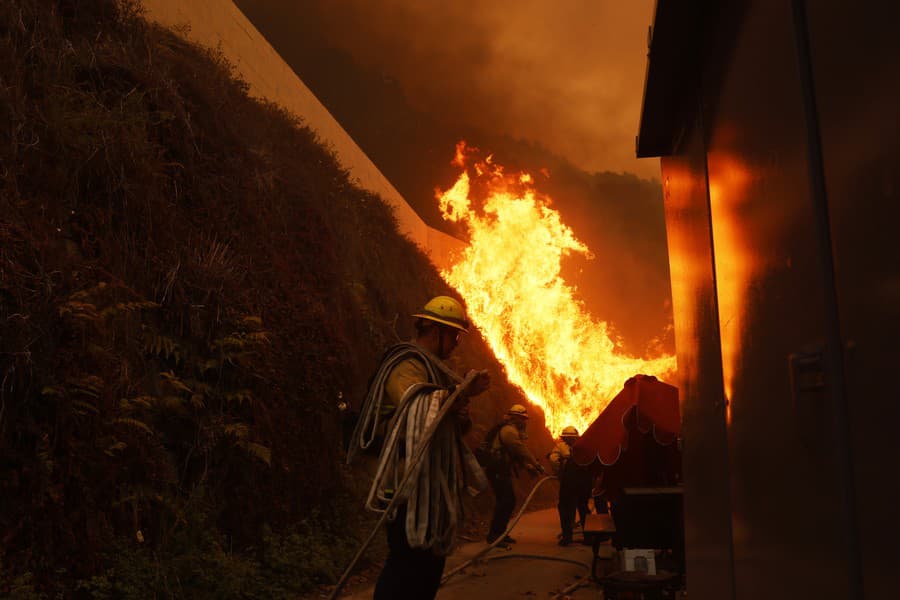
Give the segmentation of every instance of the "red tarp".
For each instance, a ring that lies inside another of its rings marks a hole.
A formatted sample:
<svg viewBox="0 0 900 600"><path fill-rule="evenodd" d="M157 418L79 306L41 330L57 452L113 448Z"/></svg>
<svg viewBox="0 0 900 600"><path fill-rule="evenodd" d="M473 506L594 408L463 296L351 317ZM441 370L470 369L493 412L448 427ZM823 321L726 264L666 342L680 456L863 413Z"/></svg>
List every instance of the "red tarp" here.
<svg viewBox="0 0 900 600"><path fill-rule="evenodd" d="M583 466L592 465L598 476L598 491L603 491L610 500L620 493L622 487L674 485L680 480L680 453L675 443L680 433L680 417L677 388L659 381L653 376L637 375L627 381L622 390L601 413L580 438L573 448L573 458L576 464Z"/></svg>

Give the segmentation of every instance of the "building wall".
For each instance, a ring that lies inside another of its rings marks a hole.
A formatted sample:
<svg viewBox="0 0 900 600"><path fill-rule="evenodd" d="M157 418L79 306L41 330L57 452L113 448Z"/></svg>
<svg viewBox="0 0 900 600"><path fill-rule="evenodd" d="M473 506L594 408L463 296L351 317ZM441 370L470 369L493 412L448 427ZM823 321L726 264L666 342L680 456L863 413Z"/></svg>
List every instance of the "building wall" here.
<svg viewBox="0 0 900 600"><path fill-rule="evenodd" d="M900 576L894 563L900 531L900 479L895 475L900 458L900 442L894 430L900 419L900 396L893 373L900 361L900 344L896 341L900 326L900 253L897 230L900 217L900 40L895 31L900 17L900 5L893 2L863 2L848 11L845 4L836 0L808 1L810 46L821 135L826 194L831 227L836 287L849 412L848 417L863 586L866 598L896 597Z"/></svg>
<svg viewBox="0 0 900 600"><path fill-rule="evenodd" d="M823 266L816 230L817 221L810 183L805 109L797 63L791 6L779 0L760 0L749 5L720 78L706 82L707 163L725 392L728 400L728 428L734 568L737 598L846 598L848 584L844 548L840 535L822 536L822 523L841 521L840 486L832 412L819 379L822 350L826 337ZM800 394L796 388L801 360L809 360L819 373L811 373Z"/></svg>
<svg viewBox="0 0 900 600"><path fill-rule="evenodd" d="M710 16L710 29L728 32L713 36L693 68L700 87L681 100L689 107L673 129L681 140L662 163L683 413L686 534L689 596L705 600L772 598L857 599L895 597L900 575L893 563L900 531L900 484L895 473L900 454L896 425L900 419L900 398L892 371L900 361L900 257L895 226L900 219L900 41L894 31L900 9L895 3L864 2L850 11L838 0L797 1L747 0L732 16L740 23L733 30ZM715 406L724 399L725 444ZM712 278L703 264L712 260ZM733 594L724 588L733 576ZM712 548L724 550L716 561Z"/></svg>
<svg viewBox="0 0 900 600"><path fill-rule="evenodd" d="M335 154L340 162L361 187L379 195L393 208L401 232L409 237L429 254L436 266L446 268L450 266L452 254L462 249L463 245L458 239L427 226L346 132L231 0L142 0L147 18L182 32L191 41L220 50L249 85L251 94L278 103L302 119Z"/></svg>

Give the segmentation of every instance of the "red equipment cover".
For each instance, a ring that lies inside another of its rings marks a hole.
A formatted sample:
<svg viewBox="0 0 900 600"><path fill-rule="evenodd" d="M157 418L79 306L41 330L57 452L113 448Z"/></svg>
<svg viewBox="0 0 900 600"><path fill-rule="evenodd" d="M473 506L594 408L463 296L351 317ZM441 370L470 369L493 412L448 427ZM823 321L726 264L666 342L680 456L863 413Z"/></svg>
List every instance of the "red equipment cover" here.
<svg viewBox="0 0 900 600"><path fill-rule="evenodd" d="M598 477L598 487L613 496L618 495L622 487L645 485L671 485L680 479L680 453L675 443L680 433L680 414L677 388L662 382L651 376L637 375L628 380L621 391L600 414L579 439L573 448L572 456L575 463L585 467L592 465Z"/></svg>

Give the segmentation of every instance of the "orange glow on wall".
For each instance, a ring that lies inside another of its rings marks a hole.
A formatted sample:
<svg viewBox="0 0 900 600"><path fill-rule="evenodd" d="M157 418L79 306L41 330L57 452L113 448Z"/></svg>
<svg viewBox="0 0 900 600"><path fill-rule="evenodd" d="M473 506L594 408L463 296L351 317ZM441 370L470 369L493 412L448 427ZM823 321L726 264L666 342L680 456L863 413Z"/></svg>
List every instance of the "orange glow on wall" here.
<svg viewBox="0 0 900 600"><path fill-rule="evenodd" d="M626 355L612 335L607 323L593 319L585 306L576 299L575 288L562 279L560 272L563 259L571 254L591 255L589 250L550 206L552 200L536 191L530 174L510 173L490 158L473 162L471 149L459 147L453 164L466 160L463 172L451 188L437 194L444 218L467 226L470 241L459 261L441 274L466 300L469 314L505 368L509 379L522 389L531 402L543 409L548 429L555 434L570 424L583 431L620 390L626 380L636 374L650 374L664 380L675 372L675 357L670 355L642 358Z"/></svg>
<svg viewBox="0 0 900 600"><path fill-rule="evenodd" d="M750 286L760 267L759 261L741 231L742 215L748 202L747 191L752 176L746 166L732 157L716 153L709 153L708 161L710 206L721 342L725 396L729 403L726 414L729 424L731 416L731 402L733 402L734 380L741 354L748 302L747 296Z"/></svg>

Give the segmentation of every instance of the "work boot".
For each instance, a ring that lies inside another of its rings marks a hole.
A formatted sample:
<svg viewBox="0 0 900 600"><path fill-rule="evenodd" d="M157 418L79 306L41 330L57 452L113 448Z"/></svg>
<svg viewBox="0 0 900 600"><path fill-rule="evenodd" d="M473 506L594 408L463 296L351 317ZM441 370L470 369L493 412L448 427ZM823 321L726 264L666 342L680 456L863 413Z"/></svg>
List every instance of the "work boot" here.
<svg viewBox="0 0 900 600"><path fill-rule="evenodd" d="M557 544L560 546L567 546L571 544L572 542L572 538L570 537L561 537Z"/></svg>
<svg viewBox="0 0 900 600"><path fill-rule="evenodd" d="M503 542L503 543L508 544L514 544L517 542L516 539L512 538L512 537L508 535L504 537Z"/></svg>

